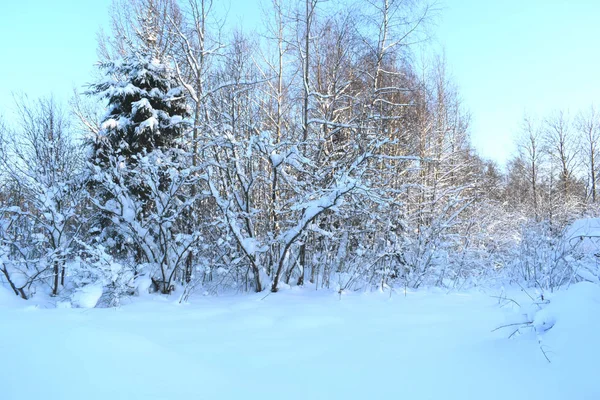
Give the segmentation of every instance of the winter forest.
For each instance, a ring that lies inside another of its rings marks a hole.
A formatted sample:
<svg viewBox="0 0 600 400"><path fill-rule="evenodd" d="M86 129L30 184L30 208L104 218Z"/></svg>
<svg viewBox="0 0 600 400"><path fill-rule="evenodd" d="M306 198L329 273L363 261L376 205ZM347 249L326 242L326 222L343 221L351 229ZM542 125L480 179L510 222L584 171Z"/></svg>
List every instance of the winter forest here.
<svg viewBox="0 0 600 400"><path fill-rule="evenodd" d="M579 110L550 110L544 115L523 115L514 153L505 167L479 156L471 142L470 111L461 101L460 82L452 81L445 58L427 45L444 8L425 0L367 0L357 4L320 0L271 0L264 2L265 17L255 33L236 28L213 0L115 0L109 12L111 29L97 36L98 64L87 85L77 90L68 104L33 94L15 96L16 118L0 120L0 283L3 297L26 307L89 308L124 308L145 301L168 314L167 305L203 301L216 302L214 307L265 299L283 315L306 312L322 300L313 296L289 299L309 291L343 302L347 298L367 315L372 299L357 300L358 293L382 294L381 299L407 298L412 307L434 297L441 304L463 304L450 294L486 291L485 301L497 305L494 312L477 309L487 331L509 325L493 339L504 343L516 333L532 340L531 359L540 382L580 363L551 353L561 348L558 338L551 352L541 343L545 331L593 296L596 315L600 277L595 238L600 234L599 210L600 112L591 107ZM496 352L523 357L523 341L516 350L505 343ZM403 314L387 305L380 318L404 320ZM304 342L297 326L290 330L290 346ZM249 316L239 309L226 323L233 323ZM553 383L544 389L561 398ZM590 395L591 386L582 385L580 394ZM91 340L107 340L90 330ZM215 394L205 398L241 398ZM509 307L517 321L504 315ZM449 306L430 306L440 312ZM528 303L534 311L522 311Z"/></svg>
<svg viewBox="0 0 600 400"><path fill-rule="evenodd" d="M225 35L209 1L138 0L115 3L111 11L112 31L100 37L98 73L67 108L50 99L18 99L19 121L1 129L0 226L3 282L25 300L41 289L57 295L89 285L101 285L105 303L115 305L123 295L134 294L139 277L151 279L151 290L185 297L196 290L272 291L309 282L320 288L343 290L432 285L451 288L470 286L501 278L546 290L576 280L599 276L597 270L565 255L564 228L574 220L597 213L597 160L600 149L600 114L592 108L571 116L559 111L537 119L524 117L518 149L504 173L495 163L479 158L469 142L469 113L461 106L459 90L447 77L444 59L435 55L425 64L415 61L413 46L427 40L427 29L438 10L423 2L381 0L350 9L314 0L303 2L273 1L262 35L248 37L235 30Z"/></svg>

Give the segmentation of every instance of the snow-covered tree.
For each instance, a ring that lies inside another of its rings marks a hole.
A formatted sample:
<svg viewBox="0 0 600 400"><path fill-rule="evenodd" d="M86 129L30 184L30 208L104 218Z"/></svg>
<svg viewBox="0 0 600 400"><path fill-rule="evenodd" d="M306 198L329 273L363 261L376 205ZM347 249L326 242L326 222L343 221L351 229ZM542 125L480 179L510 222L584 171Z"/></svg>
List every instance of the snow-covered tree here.
<svg viewBox="0 0 600 400"><path fill-rule="evenodd" d="M188 115L188 108L183 93L174 76L174 72L168 59L162 60L156 58L157 54L150 39L148 45L140 47L118 60L101 63L100 67L104 73L104 78L100 82L90 85L89 93L107 101L108 110L99 131L92 139L93 152L89 158L92 166L109 171L118 163L124 163L126 168L135 170L138 162L156 150L170 156L172 148L181 148L184 142L183 138L186 127L185 119ZM151 188L131 174L121 174L119 184L126 188L129 195L142 202L141 207L147 207L146 213L154 212L151 207L153 193ZM107 201L117 194L108 190L107 185L95 179L95 199ZM101 214L101 227L111 230L114 226L109 215ZM163 190L169 186L168 176L158 189ZM133 245L133 252L141 251L138 243ZM122 231L117 227L114 233ZM109 182L116 177L111 176Z"/></svg>
<svg viewBox="0 0 600 400"><path fill-rule="evenodd" d="M105 77L103 81L91 85L89 93L106 100L108 104L108 110L94 143L94 153L91 158L92 164L104 165L110 157L117 154L131 160L134 155L148 153L155 149L166 149L177 146L181 141L185 127L184 120L189 112L182 90L178 84L168 63L155 58L149 51L140 50L117 61L110 61L99 64Z"/></svg>
<svg viewBox="0 0 600 400"><path fill-rule="evenodd" d="M189 162L189 154L178 148L163 150L157 149L149 153L132 156L132 163L122 156L111 157L109 167L94 166L93 179L107 196L92 199L95 206L110 219L112 229L116 231L120 238L134 246L137 252L134 267L134 275L144 274L153 280L156 290L166 294L172 291L177 280L181 281L183 264L188 254L194 251L202 239L199 231L186 233L187 222L186 218L200 195L191 196L191 187L198 184L199 176L193 167L185 167ZM97 241L101 245L113 242L105 240L100 234ZM140 190L146 193L142 199L138 194Z"/></svg>
<svg viewBox="0 0 600 400"><path fill-rule="evenodd" d="M51 293L56 296L65 281L66 272L65 263L73 254L84 218L81 207L86 196L85 185L86 180L80 150L74 143L70 132L68 119L52 98L31 102L24 98L17 103L19 114L19 123L15 129L3 132L0 147L0 163L16 192L5 204L0 205L0 217L3 221L0 230L0 241L5 250L3 258L3 270L8 280L10 268L22 277L18 279L24 283L19 290L22 297L29 296L23 289L31 289L33 281L43 281L51 287Z"/></svg>

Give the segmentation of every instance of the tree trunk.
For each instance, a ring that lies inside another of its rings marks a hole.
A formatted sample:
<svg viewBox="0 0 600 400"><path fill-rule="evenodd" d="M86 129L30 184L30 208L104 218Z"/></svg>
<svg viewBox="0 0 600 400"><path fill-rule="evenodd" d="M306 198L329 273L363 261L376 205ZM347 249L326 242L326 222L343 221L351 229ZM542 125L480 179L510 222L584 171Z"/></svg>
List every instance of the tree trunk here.
<svg viewBox="0 0 600 400"><path fill-rule="evenodd" d="M59 262L55 260L53 270L53 278L54 276L53 282L52 295L55 296L58 294L59 283L60 269Z"/></svg>
<svg viewBox="0 0 600 400"><path fill-rule="evenodd" d="M300 246L299 255L300 275L298 279L297 284L299 286L303 286L305 277L305 269L306 261L305 257L306 253L306 246L304 243Z"/></svg>

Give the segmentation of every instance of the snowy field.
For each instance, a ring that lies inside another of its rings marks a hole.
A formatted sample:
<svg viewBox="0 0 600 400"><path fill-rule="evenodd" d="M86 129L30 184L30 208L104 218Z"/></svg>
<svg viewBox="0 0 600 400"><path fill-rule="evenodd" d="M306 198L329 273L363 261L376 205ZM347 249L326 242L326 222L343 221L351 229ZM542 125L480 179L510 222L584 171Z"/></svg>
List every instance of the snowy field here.
<svg viewBox="0 0 600 400"><path fill-rule="evenodd" d="M425 292L384 294L380 293L338 295L330 292L293 289L276 294L194 298L190 304L180 305L171 298L152 296L134 300L118 309L66 309L37 306L14 299L7 290L0 288L0 400L144 399L346 399L600 399L599 367L600 287L583 282L553 296L541 312L522 291L509 291L516 302L498 300L499 289L464 293ZM508 340L515 327L491 331L498 326L531 319L533 323Z"/></svg>

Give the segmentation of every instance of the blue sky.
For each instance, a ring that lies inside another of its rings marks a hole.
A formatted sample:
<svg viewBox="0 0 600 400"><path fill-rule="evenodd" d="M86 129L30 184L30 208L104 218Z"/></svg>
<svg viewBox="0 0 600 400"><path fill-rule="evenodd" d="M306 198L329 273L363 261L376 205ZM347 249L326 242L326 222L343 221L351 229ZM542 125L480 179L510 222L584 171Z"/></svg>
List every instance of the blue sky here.
<svg viewBox="0 0 600 400"><path fill-rule="evenodd" d="M435 47L445 49L449 70L459 88L464 104L472 113L472 139L480 154L503 163L513 149L512 142L524 112L542 116L558 109L568 110L573 114L595 102L600 104L600 53L597 41L600 37L600 1L586 0L446 0L438 3L442 10L436 32ZM21 0L3 1L0 8L0 113L10 118L12 111L12 92L22 92L34 97L52 94L66 103L74 87L79 88L90 79L96 57L96 34L101 26L107 27L109 0L78 1L74 0ZM231 0L231 21L252 25L260 16L258 0Z"/></svg>
<svg viewBox="0 0 600 400"><path fill-rule="evenodd" d="M466 106L471 110L473 116L472 139L481 154L503 162L513 150L512 141L520 126L524 112L542 117L558 109L570 110L571 115L600 101L600 49L598 43L600 36L600 0L447 0L440 25L437 30L437 41L445 46L448 64L458 85Z"/></svg>
<svg viewBox="0 0 600 400"><path fill-rule="evenodd" d="M62 101L69 98L74 86L79 87L89 79L96 57L96 35L100 26L108 22L108 0L79 1L75 0L5 0L0 6L0 114L10 117L12 105L12 92L25 93L33 97L45 96L52 93Z"/></svg>

